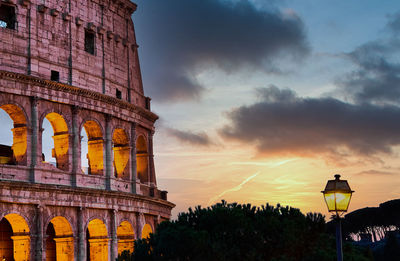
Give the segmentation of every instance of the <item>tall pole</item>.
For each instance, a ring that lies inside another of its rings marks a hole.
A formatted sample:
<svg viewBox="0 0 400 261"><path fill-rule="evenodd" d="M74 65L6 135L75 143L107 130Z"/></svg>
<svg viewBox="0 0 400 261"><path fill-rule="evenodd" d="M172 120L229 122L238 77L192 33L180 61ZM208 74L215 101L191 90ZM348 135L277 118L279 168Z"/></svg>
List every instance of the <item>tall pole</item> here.
<svg viewBox="0 0 400 261"><path fill-rule="evenodd" d="M342 243L342 239L341 224L341 219L338 214L335 218L336 222L336 237L337 255L337 261L343 261Z"/></svg>

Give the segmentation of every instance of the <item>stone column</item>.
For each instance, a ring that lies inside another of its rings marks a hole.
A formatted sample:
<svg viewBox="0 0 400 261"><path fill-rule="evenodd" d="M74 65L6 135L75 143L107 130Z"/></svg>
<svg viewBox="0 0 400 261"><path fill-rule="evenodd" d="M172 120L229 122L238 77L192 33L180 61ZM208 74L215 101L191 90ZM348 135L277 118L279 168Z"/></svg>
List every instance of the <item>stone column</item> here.
<svg viewBox="0 0 400 261"><path fill-rule="evenodd" d="M117 210L115 209L113 209L111 215L111 243L110 248L111 260L115 260L118 256L118 247L117 228Z"/></svg>
<svg viewBox="0 0 400 261"><path fill-rule="evenodd" d="M77 185L77 175L80 165L80 155L79 151L80 145L80 136L77 116L79 112L80 108L76 106L73 106L72 109L72 161L72 169L71 182L71 186L76 187Z"/></svg>
<svg viewBox="0 0 400 261"><path fill-rule="evenodd" d="M34 183L36 181L35 176L35 168L37 164L38 158L38 141L39 137L38 132L38 97L31 97L31 150L31 157L30 162L31 160L30 171L30 182Z"/></svg>
<svg viewBox="0 0 400 261"><path fill-rule="evenodd" d="M43 233L43 206L39 205L37 206L36 215L36 222L37 228L36 239L35 260L38 261L42 261L43 259L43 238L44 240Z"/></svg>
<svg viewBox="0 0 400 261"><path fill-rule="evenodd" d="M137 219L136 226L137 224L137 239L141 239L142 237L142 231L145 224L146 224L144 214L142 213L137 213L136 217Z"/></svg>
<svg viewBox="0 0 400 261"><path fill-rule="evenodd" d="M78 207L78 261L86 261L86 243L85 236L86 238L85 223L83 217L84 212L84 208L80 207L79 209Z"/></svg>
<svg viewBox="0 0 400 261"><path fill-rule="evenodd" d="M137 154L136 145L136 123L132 122L131 125L131 169L131 192L135 194L137 193L136 189L137 171L136 152Z"/></svg>
<svg viewBox="0 0 400 261"><path fill-rule="evenodd" d="M149 176L150 186L152 187L156 187L157 183L156 185L155 170L154 162L153 145L153 139L154 131L149 131L149 138L148 144L149 142L149 172L150 178Z"/></svg>
<svg viewBox="0 0 400 261"><path fill-rule="evenodd" d="M106 182L105 187L106 185L106 190L111 190L111 177L113 172L112 155L112 144L111 115L106 115L106 122L105 126L106 130L105 144L106 142L105 153L105 159L106 157L105 164L105 172Z"/></svg>

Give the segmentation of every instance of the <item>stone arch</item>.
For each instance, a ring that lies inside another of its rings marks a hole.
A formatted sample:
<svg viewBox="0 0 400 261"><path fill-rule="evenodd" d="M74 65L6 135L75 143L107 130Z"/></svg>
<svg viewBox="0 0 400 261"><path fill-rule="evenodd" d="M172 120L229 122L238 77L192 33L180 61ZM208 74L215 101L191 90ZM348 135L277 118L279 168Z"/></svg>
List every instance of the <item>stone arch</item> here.
<svg viewBox="0 0 400 261"><path fill-rule="evenodd" d="M114 158L113 162L114 168L114 176L117 178L122 178L128 181L129 177L129 164L130 154L129 139L127 134L125 130L121 128L116 128L113 133L112 139L113 143L113 150Z"/></svg>
<svg viewBox="0 0 400 261"><path fill-rule="evenodd" d="M89 120L83 123L83 128L86 133L88 140L88 151L87 155L88 163L88 174L97 175L103 175L104 165L104 156L103 158L104 146L103 132L99 123L95 120Z"/></svg>
<svg viewBox="0 0 400 261"><path fill-rule="evenodd" d="M1 254L4 256L9 258L9 260L17 260L15 261L29 260L30 254L30 230L25 218L18 214L14 213L11 213L4 216L0 221L1 234L0 247L1 251L6 250Z"/></svg>
<svg viewBox="0 0 400 261"><path fill-rule="evenodd" d="M27 157L27 134L28 136L27 127L27 118L24 110L19 106L15 104L4 104L0 106L0 109L2 109L6 112L13 122L13 128L11 129L13 136L12 146L0 145L0 164L11 164L26 165Z"/></svg>
<svg viewBox="0 0 400 261"><path fill-rule="evenodd" d="M56 216L51 219L47 226L46 233L46 261L59 260L66 261L70 260L74 260L74 248L73 231L70 224L66 218L61 216Z"/></svg>
<svg viewBox="0 0 400 261"><path fill-rule="evenodd" d="M136 143L136 155L137 173L138 179L139 179L141 183L145 183L149 182L149 165L148 167L149 162L148 157L149 157L148 150L148 146L145 138L142 134L137 138Z"/></svg>
<svg viewBox="0 0 400 261"><path fill-rule="evenodd" d="M108 261L108 235L107 228L105 224L102 220L98 219L93 219L88 223L86 232L87 244L87 260L94 261Z"/></svg>
<svg viewBox="0 0 400 261"><path fill-rule="evenodd" d="M149 238L150 234L153 233L153 230L150 224L146 223L143 227L142 232L142 239L146 239Z"/></svg>
<svg viewBox="0 0 400 261"><path fill-rule="evenodd" d="M70 141L69 134L69 129L66 121L64 117L60 114L56 112L51 112L46 114L42 121L42 126L44 118L45 118L49 121L52 127L53 131L53 135L54 147L52 150L52 157L56 159L56 167L62 170L69 171L69 145Z"/></svg>
<svg viewBox="0 0 400 261"><path fill-rule="evenodd" d="M135 236L134 229L132 225L129 221L123 220L117 228L118 248L118 254L120 254L124 251L127 251L132 253L134 249L134 244Z"/></svg>

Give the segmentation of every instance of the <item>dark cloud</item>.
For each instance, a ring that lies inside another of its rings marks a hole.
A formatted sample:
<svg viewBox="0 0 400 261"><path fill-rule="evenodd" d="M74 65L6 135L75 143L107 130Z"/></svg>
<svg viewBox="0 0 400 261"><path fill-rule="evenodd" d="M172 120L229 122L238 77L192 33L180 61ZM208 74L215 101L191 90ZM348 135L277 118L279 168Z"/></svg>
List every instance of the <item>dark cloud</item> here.
<svg viewBox="0 0 400 261"><path fill-rule="evenodd" d="M171 128L167 128L167 134L175 138L184 143L187 143L192 145L209 146L214 144L206 133L203 132L199 133L195 133L188 131L183 131Z"/></svg>
<svg viewBox="0 0 400 261"><path fill-rule="evenodd" d="M399 104L400 92L400 65L399 61L400 51L400 39L398 38L400 30L400 13L391 17L386 27L391 32L390 37L369 42L360 46L350 53L345 54L356 66L355 70L348 74L338 81L339 85L342 86L342 92L349 98L358 103L363 103L365 102L379 104Z"/></svg>
<svg viewBox="0 0 400 261"><path fill-rule="evenodd" d="M387 103L392 104L399 104L400 92L400 63L390 58L397 57L400 55L399 41L395 46L394 41L389 42L370 42L359 47L347 55L356 66L358 69L346 75L339 83L343 87L342 91L349 97L357 103L370 102L370 103L383 104Z"/></svg>
<svg viewBox="0 0 400 261"><path fill-rule="evenodd" d="M230 1L222 0L139 0L138 9L133 17L136 25L137 36L142 56L141 61L145 84L145 88L150 96L160 101L167 101L197 98L201 95L204 89L196 80L196 74L211 66L216 66L223 71L232 72L246 68L275 72L280 70L271 66L275 58L284 56L297 57L302 56L308 52L302 20L293 13L283 13L274 7L273 1L269 1L269 9L258 10L247 0Z"/></svg>
<svg viewBox="0 0 400 261"><path fill-rule="evenodd" d="M276 87L272 86L268 88L258 89L259 102L251 105L238 107L226 114L232 123L220 129L220 133L224 138L235 140L252 145L256 145L260 154L271 155L282 155L287 154L301 156L334 155L340 155L344 157L348 155L356 155L373 157L381 153L392 153L392 146L400 144L400 108L392 106L378 106L366 103L357 105L347 103L331 98L305 98L299 97L291 90L281 90Z"/></svg>

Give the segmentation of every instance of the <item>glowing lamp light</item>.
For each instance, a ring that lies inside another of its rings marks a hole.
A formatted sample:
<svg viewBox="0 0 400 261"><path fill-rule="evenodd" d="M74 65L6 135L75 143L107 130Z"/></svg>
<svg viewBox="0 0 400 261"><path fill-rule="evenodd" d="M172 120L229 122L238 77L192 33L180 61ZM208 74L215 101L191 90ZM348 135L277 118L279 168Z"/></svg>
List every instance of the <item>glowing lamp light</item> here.
<svg viewBox="0 0 400 261"><path fill-rule="evenodd" d="M322 191L329 212L335 212L338 216L340 211L343 213L347 211L353 191L351 189L347 181L348 180L340 180L340 174L335 174L335 180L330 180L328 181L324 191Z"/></svg>

